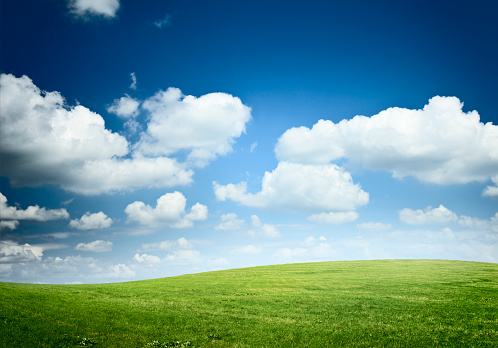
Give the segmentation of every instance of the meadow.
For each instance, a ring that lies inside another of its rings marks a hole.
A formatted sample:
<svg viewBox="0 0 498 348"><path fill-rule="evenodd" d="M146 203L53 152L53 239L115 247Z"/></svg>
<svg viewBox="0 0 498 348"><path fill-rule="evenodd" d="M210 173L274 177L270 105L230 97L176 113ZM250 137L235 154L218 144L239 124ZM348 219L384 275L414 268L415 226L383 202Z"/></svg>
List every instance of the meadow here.
<svg viewBox="0 0 498 348"><path fill-rule="evenodd" d="M498 347L498 264L455 261L423 260L380 260L376 261L350 261L276 265L220 271L143 281L106 284L74 285L49 285L0 283L0 347L7 347L233 347Z"/></svg>

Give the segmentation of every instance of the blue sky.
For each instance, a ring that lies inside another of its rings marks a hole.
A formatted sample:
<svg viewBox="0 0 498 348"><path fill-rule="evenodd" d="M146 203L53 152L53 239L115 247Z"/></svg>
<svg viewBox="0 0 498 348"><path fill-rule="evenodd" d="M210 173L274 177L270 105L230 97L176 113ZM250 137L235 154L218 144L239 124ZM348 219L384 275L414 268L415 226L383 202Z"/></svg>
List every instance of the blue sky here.
<svg viewBox="0 0 498 348"><path fill-rule="evenodd" d="M0 238L0 281L63 283L116 282L257 265L315 261L403 258L453 259L498 262L498 115L496 109L498 78L497 6L490 1L420 1L413 3L394 1L214 1L198 1L53 0L2 3L1 19Z"/></svg>

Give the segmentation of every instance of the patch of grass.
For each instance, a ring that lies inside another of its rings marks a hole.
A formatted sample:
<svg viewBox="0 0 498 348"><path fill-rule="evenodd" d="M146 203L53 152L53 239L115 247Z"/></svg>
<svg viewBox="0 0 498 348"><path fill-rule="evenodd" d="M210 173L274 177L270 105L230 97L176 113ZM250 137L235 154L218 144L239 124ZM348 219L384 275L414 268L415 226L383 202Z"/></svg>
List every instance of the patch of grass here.
<svg viewBox="0 0 498 348"><path fill-rule="evenodd" d="M0 347L259 347L381 347L385 346L402 347L498 347L498 264L471 262L418 260L381 260L375 261L329 262L257 267L205 273L137 282L89 285L43 285L0 283Z"/></svg>

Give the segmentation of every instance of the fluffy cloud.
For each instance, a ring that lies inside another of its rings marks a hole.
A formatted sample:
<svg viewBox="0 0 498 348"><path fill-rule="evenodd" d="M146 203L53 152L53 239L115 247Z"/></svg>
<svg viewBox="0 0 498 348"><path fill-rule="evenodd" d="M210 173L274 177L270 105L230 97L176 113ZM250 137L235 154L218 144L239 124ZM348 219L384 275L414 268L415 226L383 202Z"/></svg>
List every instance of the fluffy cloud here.
<svg viewBox="0 0 498 348"><path fill-rule="evenodd" d="M252 215L251 218L252 229L248 233L249 236L253 237L276 238L280 237L281 235L275 225L266 223L262 223L259 217L255 215Z"/></svg>
<svg viewBox="0 0 498 348"><path fill-rule="evenodd" d="M244 205L279 210L296 211L317 213L335 211L351 211L369 202L369 194L364 192L358 184L353 184L351 175L336 165L331 164L325 165L308 165L285 162L280 162L273 172L266 172L263 178L261 191L255 194L248 193L246 183L222 185L213 182L216 199L223 201L229 199Z"/></svg>
<svg viewBox="0 0 498 348"><path fill-rule="evenodd" d="M237 219L237 215L233 213L229 213L227 214L223 214L221 217L221 223L216 226L215 227L216 230L237 230L241 228L245 221L240 219Z"/></svg>
<svg viewBox="0 0 498 348"><path fill-rule="evenodd" d="M107 252L112 250L112 247L113 243L109 241L97 240L95 240L95 241L87 243L80 243L74 248L75 250L91 252Z"/></svg>
<svg viewBox="0 0 498 348"><path fill-rule="evenodd" d="M371 169L389 171L396 179L411 175L421 181L439 184L453 184L487 180L498 172L498 126L481 123L477 111L464 113L459 99L454 97L441 97L437 96L429 100L422 110L413 110L402 108L390 108L371 117L357 116L350 120L343 120L336 124L330 121L321 120L310 129L305 127L288 129L279 139L275 150L278 160L310 164L323 164L343 158L348 159L350 163Z"/></svg>
<svg viewBox="0 0 498 348"><path fill-rule="evenodd" d="M29 244L20 245L16 242L12 241L0 241L0 263L12 263L29 262L41 260L43 253L43 248L40 246L33 246Z"/></svg>
<svg viewBox="0 0 498 348"><path fill-rule="evenodd" d="M150 119L146 132L136 147L137 151L146 155L171 155L183 150L189 151L187 161L195 166L204 166L219 155L224 155L232 151L232 144L236 138L245 132L245 125L251 118L251 109L243 104L239 98L223 93L213 93L204 95L198 98L191 96L185 96L178 88L168 88L167 91L160 91L150 98L143 102L142 107L149 112Z"/></svg>
<svg viewBox="0 0 498 348"><path fill-rule="evenodd" d="M88 212L83 215L80 219L74 219L70 221L69 225L70 227L82 230L101 229L107 228L111 226L114 221L105 214L101 210L101 212L91 214Z"/></svg>
<svg viewBox="0 0 498 348"><path fill-rule="evenodd" d="M494 186L488 186L483 190L482 195L483 197L487 197L491 198L498 199L498 176L496 176L492 178L492 182L496 185Z"/></svg>
<svg viewBox="0 0 498 348"><path fill-rule="evenodd" d="M141 187L169 187L188 184L192 181L193 172L174 159L163 157L150 158L134 154L132 158L121 158L129 154L129 143L124 137L106 129L103 118L83 106L68 107L59 92L43 92L26 76L18 78L12 75L1 74L0 79L2 105L0 135L1 142L0 153L2 160L1 175L9 177L12 186L36 186L44 184L55 184L66 190L90 195L135 189Z"/></svg>
<svg viewBox="0 0 498 348"><path fill-rule="evenodd" d="M111 105L107 107L107 111L116 115L123 118L132 118L138 116L139 112L140 101L127 95L115 100Z"/></svg>
<svg viewBox="0 0 498 348"><path fill-rule="evenodd" d="M457 215L442 205L437 208L427 207L424 211L419 209L420 210L413 210L406 208L402 209L399 213L399 219L404 222L408 224L414 225L425 224L442 224L458 220Z"/></svg>
<svg viewBox="0 0 498 348"><path fill-rule="evenodd" d="M208 210L206 206L198 203L193 206L188 214L186 212L186 198L181 192L175 191L175 192L166 194L157 199L156 207L152 207L140 201L136 201L130 204L126 207L125 212L128 216L128 222L138 222L141 224L151 226L160 226L165 225L174 228L183 228L193 226L193 221L202 220L206 220Z"/></svg>
<svg viewBox="0 0 498 348"><path fill-rule="evenodd" d="M145 253L141 255L137 253L136 252L133 259L139 263L147 265L151 265L161 263L161 259L158 257L153 255L149 255Z"/></svg>
<svg viewBox="0 0 498 348"><path fill-rule="evenodd" d="M8 229L13 230L17 228L19 224L19 221L15 220L9 220L3 221L5 220L0 220L0 231L6 229Z"/></svg>
<svg viewBox="0 0 498 348"><path fill-rule="evenodd" d="M315 214L308 217L308 221L309 220L313 222L329 224L333 224L337 225L345 223L352 222L358 219L359 215L357 212L351 211L349 212L334 212Z"/></svg>
<svg viewBox="0 0 498 348"><path fill-rule="evenodd" d="M66 209L63 208L59 209L51 209L41 208L37 205L33 206L30 206L24 210L11 206L7 206L7 198L0 192L0 219L5 220L25 220L46 221L60 219L66 219L70 217Z"/></svg>
<svg viewBox="0 0 498 348"><path fill-rule="evenodd" d="M119 0L69 0L69 7L74 14L81 16L88 14L93 15L100 15L106 17L115 17L117 11L120 5Z"/></svg>

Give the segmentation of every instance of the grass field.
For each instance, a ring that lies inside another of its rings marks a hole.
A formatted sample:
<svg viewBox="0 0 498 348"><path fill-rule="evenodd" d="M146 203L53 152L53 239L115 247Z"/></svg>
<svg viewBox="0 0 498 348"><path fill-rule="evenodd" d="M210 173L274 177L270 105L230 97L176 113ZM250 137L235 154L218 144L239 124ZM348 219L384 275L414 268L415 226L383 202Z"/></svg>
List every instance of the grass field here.
<svg viewBox="0 0 498 348"><path fill-rule="evenodd" d="M5 347L154 347L179 346L212 347L391 347L498 347L498 264L452 261L412 260L383 260L377 261L327 262L258 267L205 273L145 281L94 285L43 285L0 283L0 346Z"/></svg>

